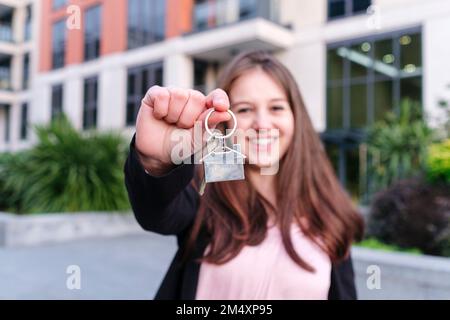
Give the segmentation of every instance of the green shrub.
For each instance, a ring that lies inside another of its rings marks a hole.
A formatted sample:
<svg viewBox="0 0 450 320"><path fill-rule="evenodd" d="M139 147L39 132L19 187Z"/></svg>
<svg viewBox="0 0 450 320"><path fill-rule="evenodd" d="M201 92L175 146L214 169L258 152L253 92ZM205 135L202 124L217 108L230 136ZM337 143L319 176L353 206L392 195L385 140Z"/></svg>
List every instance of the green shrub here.
<svg viewBox="0 0 450 320"><path fill-rule="evenodd" d="M427 125L423 118L420 106L412 103L408 100L404 100L401 105L400 114L388 113L385 119L374 124L368 131L368 140L367 140L369 155L371 159L371 165L369 170L369 174L371 178L371 193L387 187L395 181L415 176L420 176L425 168L427 147L431 141L432 135L432 131Z"/></svg>
<svg viewBox="0 0 450 320"><path fill-rule="evenodd" d="M360 242L356 243L355 242L355 246L378 250L388 251L393 252L404 252L414 254L421 254L423 253L419 250L421 249L413 248L402 248L398 246L384 243L374 238L367 238Z"/></svg>
<svg viewBox="0 0 450 320"><path fill-rule="evenodd" d="M19 212L21 211L20 198L18 193L14 191L14 186L10 186L11 182L8 178L9 173L21 169L25 160L24 153L4 153L0 155L0 211L8 211ZM7 180L9 182L7 185Z"/></svg>
<svg viewBox="0 0 450 320"><path fill-rule="evenodd" d="M93 132L81 133L74 129L66 118L63 117L47 126L39 126L35 128L38 141L36 145L29 150L6 160L0 166L0 179L3 183L3 187L10 193L12 199L7 202L17 210L28 213L40 212L106 211L111 210L122 210L130 208L123 180L123 165L126 153L125 143L120 135L112 132L104 133Z"/></svg>
<svg viewBox="0 0 450 320"><path fill-rule="evenodd" d="M435 182L442 182L450 184L450 138L440 143L431 144L428 151L427 162L427 176L430 181Z"/></svg>

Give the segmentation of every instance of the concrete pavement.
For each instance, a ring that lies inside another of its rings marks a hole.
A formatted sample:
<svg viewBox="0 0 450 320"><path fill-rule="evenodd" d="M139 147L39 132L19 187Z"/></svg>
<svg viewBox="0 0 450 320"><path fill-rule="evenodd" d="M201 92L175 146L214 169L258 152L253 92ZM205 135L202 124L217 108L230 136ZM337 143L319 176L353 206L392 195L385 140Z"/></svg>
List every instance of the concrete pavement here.
<svg viewBox="0 0 450 320"><path fill-rule="evenodd" d="M0 248L0 299L152 299L167 268L176 250L176 242L174 237L165 237L150 233L142 232L141 234L110 238L101 238L32 247ZM66 273L67 268L72 265L80 266L80 289L68 289L66 283L71 274Z"/></svg>
<svg viewBox="0 0 450 320"><path fill-rule="evenodd" d="M141 231L136 234L110 238L104 237L47 245L0 248L0 299L152 299L176 251L176 238ZM450 260L443 258L414 256L402 254L386 253L354 248L353 255L359 299L450 299L450 294L447 279L450 275ZM370 271L375 266L381 269L381 290L369 290L366 284ZM67 274L68 266L76 266L80 271L80 289L69 289L67 285L68 279L73 279L73 274Z"/></svg>

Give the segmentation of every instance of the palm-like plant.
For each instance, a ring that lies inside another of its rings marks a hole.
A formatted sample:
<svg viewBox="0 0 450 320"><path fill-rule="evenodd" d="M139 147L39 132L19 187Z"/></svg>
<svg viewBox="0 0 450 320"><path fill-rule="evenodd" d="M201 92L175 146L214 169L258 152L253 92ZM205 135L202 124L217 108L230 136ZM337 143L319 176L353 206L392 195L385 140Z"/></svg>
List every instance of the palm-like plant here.
<svg viewBox="0 0 450 320"><path fill-rule="evenodd" d="M123 165L125 157L125 146L123 138L119 134L110 132L105 133L91 132L83 134L74 129L67 119L63 116L47 126L37 126L35 130L38 140L37 144L31 149L0 164L0 175L3 181L4 189L9 190L16 208L23 212L63 212L86 211L121 210L127 209L129 205L123 181Z"/></svg>
<svg viewBox="0 0 450 320"><path fill-rule="evenodd" d="M400 111L398 114L392 113L387 114L385 119L374 124L368 131L368 149L372 162L370 175L375 191L386 187L398 180L418 175L423 171L426 161L426 151L432 137L432 131L427 125L423 118L423 114L419 105L415 104L408 100L403 100L400 106Z"/></svg>

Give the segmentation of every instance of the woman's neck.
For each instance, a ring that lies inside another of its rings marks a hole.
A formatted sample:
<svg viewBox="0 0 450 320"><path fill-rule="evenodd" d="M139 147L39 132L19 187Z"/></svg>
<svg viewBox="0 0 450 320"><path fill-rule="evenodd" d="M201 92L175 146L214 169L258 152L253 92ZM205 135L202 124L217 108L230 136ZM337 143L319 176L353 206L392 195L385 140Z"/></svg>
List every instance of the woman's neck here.
<svg viewBox="0 0 450 320"><path fill-rule="evenodd" d="M276 198L276 175L261 175L260 168L252 167L247 170L247 176L250 182L255 189L259 193L266 199L275 207L277 203Z"/></svg>

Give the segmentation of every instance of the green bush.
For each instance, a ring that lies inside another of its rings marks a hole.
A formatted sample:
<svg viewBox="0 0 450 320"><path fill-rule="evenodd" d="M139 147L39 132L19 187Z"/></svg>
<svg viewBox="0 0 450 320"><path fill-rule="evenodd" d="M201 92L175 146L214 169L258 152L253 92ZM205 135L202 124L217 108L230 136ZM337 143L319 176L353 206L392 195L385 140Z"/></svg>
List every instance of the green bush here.
<svg viewBox="0 0 450 320"><path fill-rule="evenodd" d="M0 154L0 212L1 211L9 211L20 212L20 197L18 197L18 193L14 191L13 186L7 185L8 177L9 172L16 170L20 170L23 165L25 158L23 153L4 153ZM2 168L6 168L3 171Z"/></svg>
<svg viewBox="0 0 450 320"><path fill-rule="evenodd" d="M393 252L404 252L412 254L421 254L423 253L419 250L421 249L413 248L404 248L394 245L384 243L374 238L367 238L360 242L356 243L355 242L355 246L378 250L388 251Z"/></svg>
<svg viewBox="0 0 450 320"><path fill-rule="evenodd" d="M388 113L385 119L374 124L368 131L368 138L367 142L369 155L371 159L370 173L372 188L372 193L387 187L398 180L421 175L425 168L427 147L431 141L432 135L432 131L427 125L423 118L420 106L412 103L408 100L404 100L401 105L399 114L392 113Z"/></svg>
<svg viewBox="0 0 450 320"><path fill-rule="evenodd" d="M444 142L431 145L432 140L438 138L439 131L430 129L425 122L420 106L406 100L402 102L399 114L389 113L385 120L375 123L368 131L368 149L371 166L369 170L371 205L367 228L367 233L370 238L380 242L378 244L369 241L369 245L387 244L400 249L409 248L418 248L422 253L435 255L450 256L450 139ZM440 139L446 136L441 133Z"/></svg>
<svg viewBox="0 0 450 320"><path fill-rule="evenodd" d="M436 182L442 182L450 184L450 138L442 142L430 145L428 150L427 163L427 176L429 181Z"/></svg>
<svg viewBox="0 0 450 320"><path fill-rule="evenodd" d="M38 140L37 144L29 150L16 155L5 155L0 163L0 176L1 186L9 198L5 203L20 213L49 212L100 211L117 210L124 210L129 208L129 203L123 181L123 165L126 154L126 148L123 138L118 134L110 132L104 133L93 132L81 133L74 129L66 118L63 117L47 126L39 126L35 129Z"/></svg>

